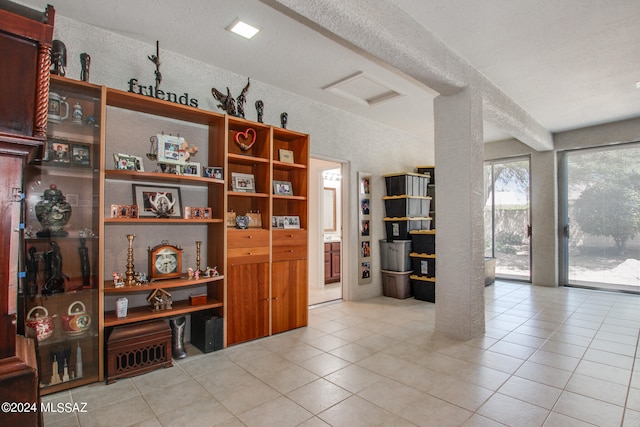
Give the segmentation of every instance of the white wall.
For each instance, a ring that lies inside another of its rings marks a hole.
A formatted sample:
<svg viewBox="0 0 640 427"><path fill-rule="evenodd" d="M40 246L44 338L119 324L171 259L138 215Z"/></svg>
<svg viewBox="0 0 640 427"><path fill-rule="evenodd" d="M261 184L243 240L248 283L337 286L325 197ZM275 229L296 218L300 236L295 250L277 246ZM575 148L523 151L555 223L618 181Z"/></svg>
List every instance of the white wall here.
<svg viewBox="0 0 640 427"><path fill-rule="evenodd" d="M252 107L256 99L262 99L265 104L264 123L279 125L279 114L287 110L289 116L287 128L311 134L311 155L348 160L350 164L348 196L349 216L343 219L350 232L343 236L345 250L357 251L357 171L373 173L372 188L372 201L380 201L373 204L372 223L372 242L384 238L383 222L384 212L381 198L384 194L384 181L380 175L413 170L416 165L434 163L433 140L425 141L415 136L350 114L258 81L252 80L247 102L247 118L255 121L255 111ZM85 52L91 55L90 82L128 91L128 79L137 78L142 85L154 85L154 67L146 56L155 53L155 44L147 44L57 15L54 37L65 42L68 54L67 77L80 78L79 54ZM242 76L163 49L160 40L162 63L162 90L183 93L198 100L199 108L220 112L211 93L211 87L222 88L229 86L233 92L239 92L249 76ZM380 276L375 273L372 285L357 286L358 269L356 252L343 274L348 277L349 288L345 291L345 298L356 300L382 295ZM142 156L148 147L148 141L133 141L129 154L136 154L134 144L140 144L138 154ZM379 271L379 254L373 253L373 271ZM215 41L211 41L211 49L216 49ZM109 238L124 238L124 236L105 236ZM137 256L146 259L146 252ZM385 108L383 104L371 108Z"/></svg>

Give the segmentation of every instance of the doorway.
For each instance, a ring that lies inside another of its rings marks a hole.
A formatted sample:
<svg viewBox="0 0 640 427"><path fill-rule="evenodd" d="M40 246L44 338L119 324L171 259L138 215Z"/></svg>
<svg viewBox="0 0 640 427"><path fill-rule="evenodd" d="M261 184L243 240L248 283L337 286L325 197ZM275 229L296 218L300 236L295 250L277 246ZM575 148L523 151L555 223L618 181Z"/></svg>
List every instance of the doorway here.
<svg viewBox="0 0 640 427"><path fill-rule="evenodd" d="M561 190L560 204L562 208L561 223L564 232L562 238L561 284L633 292L640 292L640 179L640 144L635 143L615 146L571 151L560 154Z"/></svg>
<svg viewBox="0 0 640 427"><path fill-rule="evenodd" d="M484 170L485 182L485 205L484 212L485 234L485 257L496 258L496 277L515 280L531 281L530 214L530 158L520 158L496 160L485 162Z"/></svg>
<svg viewBox="0 0 640 427"><path fill-rule="evenodd" d="M339 300L343 298L344 277L342 271L344 247L343 240L344 233L342 208L345 184L343 164L337 161L311 158L309 175L310 183L309 242L310 249L309 264L309 305L311 306Z"/></svg>

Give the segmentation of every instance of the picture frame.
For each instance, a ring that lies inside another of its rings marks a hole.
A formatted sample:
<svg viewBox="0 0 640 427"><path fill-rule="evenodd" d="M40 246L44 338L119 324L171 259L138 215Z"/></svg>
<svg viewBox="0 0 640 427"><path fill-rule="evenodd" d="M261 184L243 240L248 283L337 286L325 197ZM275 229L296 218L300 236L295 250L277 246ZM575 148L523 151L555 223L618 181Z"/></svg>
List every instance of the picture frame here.
<svg viewBox="0 0 640 427"><path fill-rule="evenodd" d="M143 185L139 184L132 184L134 203L137 206L138 218L157 218L158 216L152 208L151 198L163 195L172 205L172 209L167 218L182 218L182 203L180 187L174 186Z"/></svg>
<svg viewBox="0 0 640 427"><path fill-rule="evenodd" d="M223 167L204 167L203 170L203 176L208 178L219 179L224 179L223 171Z"/></svg>
<svg viewBox="0 0 640 427"><path fill-rule="evenodd" d="M192 176L198 176L198 178L201 174L201 167L200 163L192 162L187 162L183 165L179 166L181 175Z"/></svg>
<svg viewBox="0 0 640 427"><path fill-rule="evenodd" d="M254 193L256 192L255 183L255 178L253 174L238 173L234 172L232 174L232 191L239 192L249 192Z"/></svg>
<svg viewBox="0 0 640 427"><path fill-rule="evenodd" d="M91 167L91 146L87 144L81 144L76 143L72 144L71 161L72 165L76 167L80 167L87 168Z"/></svg>
<svg viewBox="0 0 640 427"><path fill-rule="evenodd" d="M144 170L143 161L141 157L127 154L119 153L114 153L114 166L116 170L125 170L139 172L143 172Z"/></svg>
<svg viewBox="0 0 640 427"><path fill-rule="evenodd" d="M273 190L274 194L279 195L285 195L292 196L293 192L292 183L287 181L275 181L274 179L273 184Z"/></svg>
<svg viewBox="0 0 640 427"><path fill-rule="evenodd" d="M360 232L358 238L358 257L360 272L358 279L358 285L364 285L372 283L371 260L373 256L374 247L370 239L374 232L370 228L374 227L371 219L372 205L371 207L372 193L371 185L372 181L372 174L364 172L358 172L358 202L359 206L358 215L358 219L360 226Z"/></svg>
<svg viewBox="0 0 640 427"><path fill-rule="evenodd" d="M300 220L299 216L283 216L284 220L283 227L285 229L299 229L300 227Z"/></svg>
<svg viewBox="0 0 640 427"><path fill-rule="evenodd" d="M212 215L212 209L209 207L184 207L185 211L184 218L187 219L201 220L211 219Z"/></svg>
<svg viewBox="0 0 640 427"><path fill-rule="evenodd" d="M136 205L112 204L110 212L111 212L111 218L138 218L138 206Z"/></svg>
<svg viewBox="0 0 640 427"><path fill-rule="evenodd" d="M293 151L285 149L279 149L278 153L280 162L292 164L294 163L294 156Z"/></svg>
<svg viewBox="0 0 640 427"><path fill-rule="evenodd" d="M70 166L71 162L71 145L69 141L65 139L65 140L57 138L49 141L50 145L47 150L49 155L48 158L51 163L56 166L62 166L66 167Z"/></svg>
<svg viewBox="0 0 640 427"><path fill-rule="evenodd" d="M170 135L158 134L157 137L157 159L158 163L172 164L181 165L185 163L185 153L182 148L184 143L184 138Z"/></svg>
<svg viewBox="0 0 640 427"><path fill-rule="evenodd" d="M233 211L229 211L231 212L227 212L226 217L226 226L228 227L235 228L236 226L236 213Z"/></svg>

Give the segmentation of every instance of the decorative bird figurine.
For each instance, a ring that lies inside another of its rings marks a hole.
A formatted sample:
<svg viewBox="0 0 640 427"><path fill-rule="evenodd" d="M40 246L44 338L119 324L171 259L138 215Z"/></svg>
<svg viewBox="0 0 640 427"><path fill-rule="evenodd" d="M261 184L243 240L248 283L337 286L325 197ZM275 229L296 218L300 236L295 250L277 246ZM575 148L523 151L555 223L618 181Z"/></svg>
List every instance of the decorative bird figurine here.
<svg viewBox="0 0 640 427"><path fill-rule="evenodd" d="M246 95L250 86L250 79L248 79L247 85L243 89L241 93L237 99L237 111L236 108L236 100L232 96L229 87L227 87L227 93L226 95L221 92L215 88L211 89L213 97L220 102L217 106L227 112L227 114L235 116L244 118L244 105L246 101Z"/></svg>

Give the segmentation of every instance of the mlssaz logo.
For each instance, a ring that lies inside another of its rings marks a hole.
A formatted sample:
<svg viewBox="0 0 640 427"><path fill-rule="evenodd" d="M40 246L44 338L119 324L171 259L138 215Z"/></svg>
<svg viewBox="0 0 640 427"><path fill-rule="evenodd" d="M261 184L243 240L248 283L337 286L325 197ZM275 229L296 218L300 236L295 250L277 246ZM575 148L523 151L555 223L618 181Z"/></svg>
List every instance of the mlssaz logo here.
<svg viewBox="0 0 640 427"><path fill-rule="evenodd" d="M152 85L147 86L138 84L138 80L134 78L131 78L128 83L129 92L151 97L197 108L198 106L198 100L193 98L189 98L189 94L186 92L179 96L175 93L171 92L166 92L156 88Z"/></svg>

